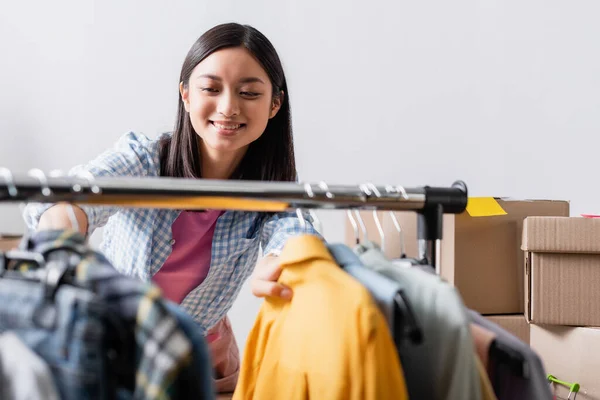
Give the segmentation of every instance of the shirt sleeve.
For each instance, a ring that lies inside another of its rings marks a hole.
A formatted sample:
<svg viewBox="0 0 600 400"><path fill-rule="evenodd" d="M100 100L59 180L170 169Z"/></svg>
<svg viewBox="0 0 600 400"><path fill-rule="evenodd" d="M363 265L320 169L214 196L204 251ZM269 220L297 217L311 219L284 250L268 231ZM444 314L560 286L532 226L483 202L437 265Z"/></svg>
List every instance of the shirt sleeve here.
<svg viewBox="0 0 600 400"><path fill-rule="evenodd" d="M261 236L261 243L264 255L279 255L288 239L292 236L307 234L316 235L324 239L313 226L313 218L308 214L303 212L304 224L301 222L296 213L292 212L285 212L275 214L267 220L262 229Z"/></svg>
<svg viewBox="0 0 600 400"><path fill-rule="evenodd" d="M75 176L79 174L83 179L86 175L81 172L89 172L95 178L103 177L150 176L159 176L158 140L150 140L146 136L132 132L128 132L119 139L112 148L106 150L94 159L86 164L78 165L69 170L68 175ZM93 206L79 205L87 215L88 221L88 235L92 233L95 229L104 226L110 217L118 211L119 207L103 206ZM30 203L23 209L23 217L29 230L35 230L43 213L54 204L50 203Z"/></svg>

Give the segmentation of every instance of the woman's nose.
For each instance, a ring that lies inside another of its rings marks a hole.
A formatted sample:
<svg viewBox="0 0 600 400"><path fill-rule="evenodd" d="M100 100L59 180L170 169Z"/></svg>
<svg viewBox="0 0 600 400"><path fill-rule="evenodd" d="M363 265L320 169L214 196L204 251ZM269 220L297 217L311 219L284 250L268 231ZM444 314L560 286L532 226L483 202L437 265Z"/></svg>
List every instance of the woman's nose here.
<svg viewBox="0 0 600 400"><path fill-rule="evenodd" d="M225 92L219 97L218 107L217 111L222 115L227 117L231 117L239 114L239 103L237 97L232 93Z"/></svg>

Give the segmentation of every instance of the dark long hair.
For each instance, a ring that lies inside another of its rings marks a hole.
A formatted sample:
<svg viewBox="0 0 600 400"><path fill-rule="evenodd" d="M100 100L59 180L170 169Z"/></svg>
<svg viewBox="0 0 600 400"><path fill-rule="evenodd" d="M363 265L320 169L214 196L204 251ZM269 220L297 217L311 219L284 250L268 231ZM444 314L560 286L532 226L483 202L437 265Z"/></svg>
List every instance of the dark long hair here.
<svg viewBox="0 0 600 400"><path fill-rule="evenodd" d="M270 119L262 136L250 144L243 158L231 177L233 179L273 181L295 181L297 177L293 144L289 96L285 76L278 54L269 40L261 33L251 26L231 23L216 26L207 31L192 45L181 68L180 81L187 87L191 73L198 64L212 53L225 48L244 47L254 56L266 71L273 87L272 96L281 96L282 90L281 106L276 116ZM182 99L179 95L177 118L172 136L162 140L160 150L161 176L192 178L202 177L201 164L201 156L199 150L199 137L193 128Z"/></svg>

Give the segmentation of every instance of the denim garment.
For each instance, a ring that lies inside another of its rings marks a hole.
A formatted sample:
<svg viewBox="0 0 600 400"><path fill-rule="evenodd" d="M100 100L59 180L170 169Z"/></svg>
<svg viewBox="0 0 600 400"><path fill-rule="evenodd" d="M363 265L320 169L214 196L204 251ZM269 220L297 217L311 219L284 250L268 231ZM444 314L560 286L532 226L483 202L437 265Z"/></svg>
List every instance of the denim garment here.
<svg viewBox="0 0 600 400"><path fill-rule="evenodd" d="M64 285L57 291L54 303L56 307L56 327L50 328L36 324L34 315L42 310L45 303L43 288L40 283L5 279L0 279L0 332L13 331L30 348L46 362L52 373L57 388L62 399L70 400L111 398L110 394L115 388L110 383L107 367L106 331L103 322L103 306L95 300L93 294L85 290Z"/></svg>
<svg viewBox="0 0 600 400"><path fill-rule="evenodd" d="M52 366L67 365L69 374L82 375L72 380L76 387L69 387L72 378L62 378L59 368L57 378L60 391L79 399L94 399L115 398L117 391L119 399L136 399L214 398L211 387L203 383L210 379L210 367L204 366L207 358L197 355L205 350L200 328L195 336L192 330L196 327L175 316L157 287L118 273L103 255L88 248L81 234L70 231L42 231L22 243L22 248L44 256L48 262L44 268L35 270L30 263L24 262L14 268L24 273L45 276L52 265L75 265L71 269L72 284L60 284L53 299L45 299L44 286L39 282L28 282L0 277L0 329L21 329L24 341ZM50 325L53 308L57 309L55 326ZM39 313L41 304L46 304L46 312ZM38 316L43 316L41 325L34 322Z"/></svg>
<svg viewBox="0 0 600 400"><path fill-rule="evenodd" d="M6 332L0 335L0 399L23 400L39 399L50 400L60 400L58 392L51 372L46 362L36 354L13 332Z"/></svg>

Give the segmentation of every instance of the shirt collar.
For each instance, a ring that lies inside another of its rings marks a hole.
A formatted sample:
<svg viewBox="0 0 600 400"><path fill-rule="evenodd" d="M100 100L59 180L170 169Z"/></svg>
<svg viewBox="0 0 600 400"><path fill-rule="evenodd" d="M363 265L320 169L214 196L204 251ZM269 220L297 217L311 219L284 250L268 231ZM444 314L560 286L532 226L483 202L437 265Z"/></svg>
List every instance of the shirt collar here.
<svg viewBox="0 0 600 400"><path fill-rule="evenodd" d="M356 253L352 251L349 247L343 244L332 244L327 246L331 254L337 263L343 268L350 265L363 265Z"/></svg>
<svg viewBox="0 0 600 400"><path fill-rule="evenodd" d="M306 234L304 235L294 236L288 239L279 257L279 259L283 267L312 259L319 259L323 260L334 261L325 244L322 239L315 235Z"/></svg>

